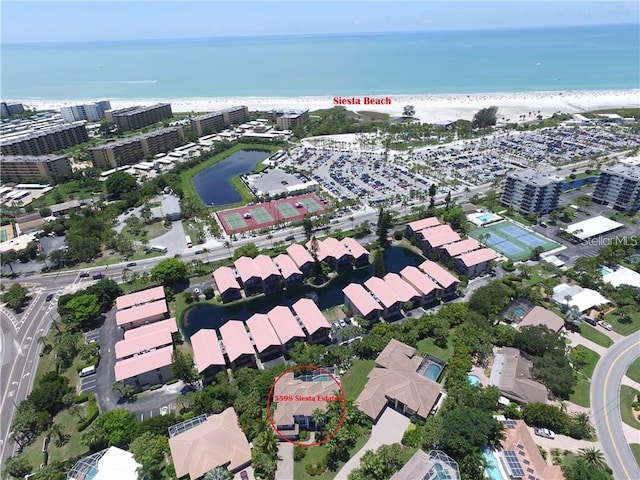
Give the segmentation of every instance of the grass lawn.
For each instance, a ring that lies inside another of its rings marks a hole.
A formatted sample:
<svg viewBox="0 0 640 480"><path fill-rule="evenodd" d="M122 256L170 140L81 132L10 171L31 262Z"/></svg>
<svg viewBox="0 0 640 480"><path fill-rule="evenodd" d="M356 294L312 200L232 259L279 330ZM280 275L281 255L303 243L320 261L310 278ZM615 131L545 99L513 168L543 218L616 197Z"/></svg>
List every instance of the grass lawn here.
<svg viewBox="0 0 640 480"><path fill-rule="evenodd" d="M66 183L61 184L57 186L50 192L36 200L33 204L36 210L43 207L47 207L55 204L75 199L80 200L96 196L100 196L103 193L100 191L96 191L92 188L83 188L78 186L76 181L73 180Z"/></svg>
<svg viewBox="0 0 640 480"><path fill-rule="evenodd" d="M445 350L435 345L433 338L426 338L418 342L417 347L418 351L424 354L430 354L434 356L447 362L449 362L451 358L453 351L453 347L452 342L448 342L448 346Z"/></svg>
<svg viewBox="0 0 640 480"><path fill-rule="evenodd" d="M527 226L531 225L531 222L528 220L523 216L519 214L514 212L515 213L507 214L505 212L504 216L513 220L520 223L521 224Z"/></svg>
<svg viewBox="0 0 640 480"><path fill-rule="evenodd" d="M580 328L580 334L585 338L603 347L607 348L613 344L613 341L606 335L602 333L595 328L585 323L582 323L579 328Z"/></svg>
<svg viewBox="0 0 640 480"><path fill-rule="evenodd" d="M584 378L580 378L576 384L572 393L569 398L569 401L583 407L590 407L590 382Z"/></svg>
<svg viewBox="0 0 640 480"><path fill-rule="evenodd" d="M145 238L151 242L155 238L168 232L171 229L164 229L164 221L158 221L151 224L145 225L144 228L146 235L135 235L130 231L128 226L125 225L122 231L122 234L125 238L138 241L142 241Z"/></svg>
<svg viewBox="0 0 640 480"><path fill-rule="evenodd" d="M322 445L308 448L307 454L301 462L294 462L294 478L297 480L332 480L345 463L341 462L339 463L336 470L332 471L328 469L321 474L316 476L312 476L307 473L304 467L307 464L320 462L326 455L326 445ZM357 441L355 446L350 452L349 458L351 458L362 448L369 438L369 434L363 434Z"/></svg>
<svg viewBox="0 0 640 480"><path fill-rule="evenodd" d="M640 382L640 358L637 358L630 366L626 374L630 379L636 382Z"/></svg>
<svg viewBox="0 0 640 480"><path fill-rule="evenodd" d="M529 278L523 279L522 284L523 286L528 287L539 283L549 276L548 274L544 275L543 272L542 267L539 265L530 269L530 274Z"/></svg>
<svg viewBox="0 0 640 480"><path fill-rule="evenodd" d="M88 453L88 448L81 442L82 432L77 432L76 425L79 419L71 414L66 409L55 416L54 422L62 426L63 434L68 435L68 441L63 445L59 447L55 444L56 437L54 436L51 440L48 447L49 455L49 464L53 461L61 461ZM23 454L27 459L32 467L36 469L43 463L44 457L42 452L43 442L47 432L45 432L36 437L32 443L24 449ZM81 405L83 409L83 415L86 415L88 408L88 401Z"/></svg>
<svg viewBox="0 0 640 480"><path fill-rule="evenodd" d="M351 367L346 374L342 376L341 383L346 395L348 399L355 399L363 390L367 382L367 376L373 368L376 363L372 360L367 360L355 359L353 362Z"/></svg>
<svg viewBox="0 0 640 480"><path fill-rule="evenodd" d="M640 429L640 421L638 421L638 415L640 412L633 410L632 404L640 393L636 390L626 385L621 385L620 396L620 405L622 420L627 424L637 429Z"/></svg>
<svg viewBox="0 0 640 480"><path fill-rule="evenodd" d="M632 452L637 464L640 465L640 444L635 443L631 443L630 445L629 443Z"/></svg>
<svg viewBox="0 0 640 480"><path fill-rule="evenodd" d="M572 361L580 356L586 364L578 370L579 373L588 378L591 378L597 362L600 360L600 356L592 350L582 345L578 345L570 351L569 357Z"/></svg>
<svg viewBox="0 0 640 480"><path fill-rule="evenodd" d="M614 331L622 335L626 336L639 330L640 330L640 313L636 313L631 315L632 321L631 323L620 323L618 315L615 312L605 315L605 320L612 325Z"/></svg>

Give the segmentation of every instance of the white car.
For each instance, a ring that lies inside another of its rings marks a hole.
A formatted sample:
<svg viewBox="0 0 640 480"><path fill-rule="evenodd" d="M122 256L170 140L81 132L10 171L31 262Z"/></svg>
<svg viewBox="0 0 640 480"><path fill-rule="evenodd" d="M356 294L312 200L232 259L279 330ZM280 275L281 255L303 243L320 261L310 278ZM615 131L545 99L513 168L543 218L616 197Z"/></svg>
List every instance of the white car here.
<svg viewBox="0 0 640 480"><path fill-rule="evenodd" d="M169 407L167 406L162 406L160 409L160 414L163 416L167 415L169 412Z"/></svg>
<svg viewBox="0 0 640 480"><path fill-rule="evenodd" d="M539 436L551 439L555 439L555 433L552 431L546 428L540 428L536 427L535 429L534 427L534 433Z"/></svg>
<svg viewBox="0 0 640 480"><path fill-rule="evenodd" d="M340 319L339 322L339 324L341 328L345 328L347 326L345 321L343 320L345 319Z"/></svg>
<svg viewBox="0 0 640 480"><path fill-rule="evenodd" d="M607 322L603 321L599 321L598 324L599 325L606 330L611 331L613 330L612 325Z"/></svg>
<svg viewBox="0 0 640 480"><path fill-rule="evenodd" d="M200 295L201 292L199 288L194 288L193 291L194 294Z"/></svg>

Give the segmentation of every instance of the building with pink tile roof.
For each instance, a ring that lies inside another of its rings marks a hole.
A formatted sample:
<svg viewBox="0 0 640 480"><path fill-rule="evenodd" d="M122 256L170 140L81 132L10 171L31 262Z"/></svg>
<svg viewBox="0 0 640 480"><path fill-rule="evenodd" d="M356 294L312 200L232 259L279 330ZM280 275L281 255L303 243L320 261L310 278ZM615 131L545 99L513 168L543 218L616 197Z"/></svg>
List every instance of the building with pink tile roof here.
<svg viewBox="0 0 640 480"><path fill-rule="evenodd" d="M428 251L432 249L437 248L450 243L455 242L460 240L460 237L449 225L445 224L422 230L417 233L417 238L423 250Z"/></svg>
<svg viewBox="0 0 640 480"><path fill-rule="evenodd" d="M384 276L385 285L393 292L396 297L403 305L409 301L413 306L417 306L421 304L421 300L422 294L415 289L411 284L402 279L401 275L394 273L389 273ZM421 276L424 274L419 272Z"/></svg>
<svg viewBox="0 0 640 480"><path fill-rule="evenodd" d="M234 261L234 265L242 283L244 289L247 296L257 293L262 292L262 279L252 259L248 257L240 257Z"/></svg>
<svg viewBox="0 0 640 480"><path fill-rule="evenodd" d="M368 279L364 284L374 298L383 308L382 316L386 319L399 315L402 305L398 295L390 288L383 279L374 276Z"/></svg>
<svg viewBox="0 0 640 480"><path fill-rule="evenodd" d="M241 288L237 280L233 269L229 267L223 266L213 271L212 276L214 280L216 288L221 296L222 302L226 303L230 301L236 300L241 298Z"/></svg>
<svg viewBox="0 0 640 480"><path fill-rule="evenodd" d="M205 382L210 381L218 372L222 371L226 368L226 364L216 331L211 329L201 329L190 337L190 339L194 354L194 361L197 371L205 377Z"/></svg>
<svg viewBox="0 0 640 480"><path fill-rule="evenodd" d="M275 257L274 262L277 268L279 269L287 287L299 285L303 282L303 274L294 261L287 254L281 254Z"/></svg>
<svg viewBox="0 0 640 480"><path fill-rule="evenodd" d="M259 358L263 361L271 360L283 354L283 347L281 342L271 324L266 314L256 313L245 322L254 341L255 347L258 353Z"/></svg>
<svg viewBox="0 0 640 480"><path fill-rule="evenodd" d="M124 340L130 340L159 331L165 330L172 334L177 333L178 329L175 318L172 317L168 319L159 321L154 323L127 330L124 333Z"/></svg>
<svg viewBox="0 0 640 480"><path fill-rule="evenodd" d="M296 341L304 341L306 336L289 308L285 306L277 306L267 313L268 319L285 349L290 349Z"/></svg>
<svg viewBox="0 0 640 480"><path fill-rule="evenodd" d="M441 250L445 252L445 253L448 258L452 258L478 249L480 248L480 243L476 240L472 238L467 238L467 239L459 241L443 246Z"/></svg>
<svg viewBox="0 0 640 480"><path fill-rule="evenodd" d="M292 308L307 332L307 341L310 343L320 343L326 340L331 329L331 326L314 301L308 298L302 298L292 305Z"/></svg>
<svg viewBox="0 0 640 480"><path fill-rule="evenodd" d="M147 303L157 300L165 299L164 287L160 286L148 289L121 296L116 299L116 309L120 310Z"/></svg>
<svg viewBox="0 0 640 480"><path fill-rule="evenodd" d="M328 237L318 242L318 250L317 255L319 260L328 264L332 269L337 270L351 266L351 258L352 258L346 248L336 239L332 237ZM311 250L312 241L308 241L306 245L307 249Z"/></svg>
<svg viewBox="0 0 640 480"><path fill-rule="evenodd" d="M286 250L287 254L294 262L303 273L306 276L308 276L313 268L314 262L313 258L310 253L303 245L294 243L288 246Z"/></svg>
<svg viewBox="0 0 640 480"><path fill-rule="evenodd" d="M406 228L408 236L411 237L419 231L436 226L441 224L439 220L435 217L429 217L408 223Z"/></svg>
<svg viewBox="0 0 640 480"><path fill-rule="evenodd" d="M497 255L495 251L489 248L483 248L455 257L456 267L458 271L470 278L474 277L481 274L489 272L492 267L492 261L496 259Z"/></svg>
<svg viewBox="0 0 640 480"><path fill-rule="evenodd" d="M343 289L345 297L345 305L349 308L352 313L359 315L370 321L377 321L382 312L382 308L375 300L372 296L361 284L352 283Z"/></svg>
<svg viewBox="0 0 640 480"><path fill-rule="evenodd" d="M117 341L114 346L115 354L115 358L118 360L130 357L137 354L143 353L152 349L173 345L172 334L167 330L161 330L131 339Z"/></svg>
<svg viewBox="0 0 640 480"><path fill-rule="evenodd" d="M447 298L455 294L459 281L457 278L435 262L426 259L419 267L428 277L439 285L442 289L441 294L442 298Z"/></svg>
<svg viewBox="0 0 640 480"><path fill-rule="evenodd" d="M343 246L345 247L353 259L354 266L358 267L368 265L369 263L369 251L360 244L356 239L349 237L345 237L342 241Z"/></svg>
<svg viewBox="0 0 640 480"><path fill-rule="evenodd" d="M282 276L271 258L266 255L258 255L254 260L254 265L262 280L263 286L263 290L265 294L271 293L282 290Z"/></svg>
<svg viewBox="0 0 640 480"><path fill-rule="evenodd" d="M420 302L421 305L427 305L436 302L441 291L441 287L427 276L426 274L417 268L412 266L406 266L400 273L401 278L415 289L421 295Z"/></svg>
<svg viewBox="0 0 640 480"><path fill-rule="evenodd" d="M234 369L255 364L255 351L252 344L243 322L235 320L229 320L219 328L219 330L224 346L224 351L228 357L228 362Z"/></svg>
<svg viewBox="0 0 640 480"><path fill-rule="evenodd" d="M160 300L129 308L116 312L116 325L126 330L164 319L168 313L167 302L163 299Z"/></svg>
<svg viewBox="0 0 640 480"><path fill-rule="evenodd" d="M115 362L114 368L115 376L115 380L133 386L136 391L140 391L146 387L160 383L164 383L173 378L171 366L172 363L173 345Z"/></svg>

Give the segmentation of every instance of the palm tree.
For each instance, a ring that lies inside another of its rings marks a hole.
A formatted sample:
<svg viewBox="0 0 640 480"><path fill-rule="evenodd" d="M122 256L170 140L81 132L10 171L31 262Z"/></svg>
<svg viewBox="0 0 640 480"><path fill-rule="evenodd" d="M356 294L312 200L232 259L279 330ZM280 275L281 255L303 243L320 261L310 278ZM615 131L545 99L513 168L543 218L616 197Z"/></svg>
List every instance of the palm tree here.
<svg viewBox="0 0 640 480"><path fill-rule="evenodd" d="M225 240L224 244L223 245L228 251L228 255L230 259L231 257L231 251L230 251L232 244L230 240Z"/></svg>
<svg viewBox="0 0 640 480"><path fill-rule="evenodd" d="M325 421L326 417L326 413L317 407L312 413L312 420L315 425L316 429L319 429L319 426L323 424Z"/></svg>
<svg viewBox="0 0 640 480"><path fill-rule="evenodd" d="M206 263L208 264L209 262L208 257L208 253L210 253L210 249L206 248L208 247L203 247L202 250L206 257Z"/></svg>
<svg viewBox="0 0 640 480"><path fill-rule="evenodd" d="M587 448L582 448L578 450L578 456L584 460L585 462L594 466L599 470L603 472L609 472L610 470L607 464L603 454L600 450L592 447Z"/></svg>
<svg viewBox="0 0 640 480"><path fill-rule="evenodd" d="M263 430L261 438L259 445L264 453L271 457L277 453L278 446L276 438L271 430Z"/></svg>

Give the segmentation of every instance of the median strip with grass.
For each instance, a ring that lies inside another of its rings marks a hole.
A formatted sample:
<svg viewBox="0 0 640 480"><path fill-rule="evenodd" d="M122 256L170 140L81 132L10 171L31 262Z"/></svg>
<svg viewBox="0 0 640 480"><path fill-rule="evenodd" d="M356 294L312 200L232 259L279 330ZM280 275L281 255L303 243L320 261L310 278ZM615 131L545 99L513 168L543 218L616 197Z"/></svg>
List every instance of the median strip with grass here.
<svg viewBox="0 0 640 480"><path fill-rule="evenodd" d="M640 393L639 391L626 385L621 385L620 394L620 405L622 421L636 429L640 429L640 422L638 419L638 415L640 415L640 410L634 410L633 404L638 402Z"/></svg>
<svg viewBox="0 0 640 480"><path fill-rule="evenodd" d="M626 373L627 377L636 382L640 383L640 357L639 357L632 363Z"/></svg>

